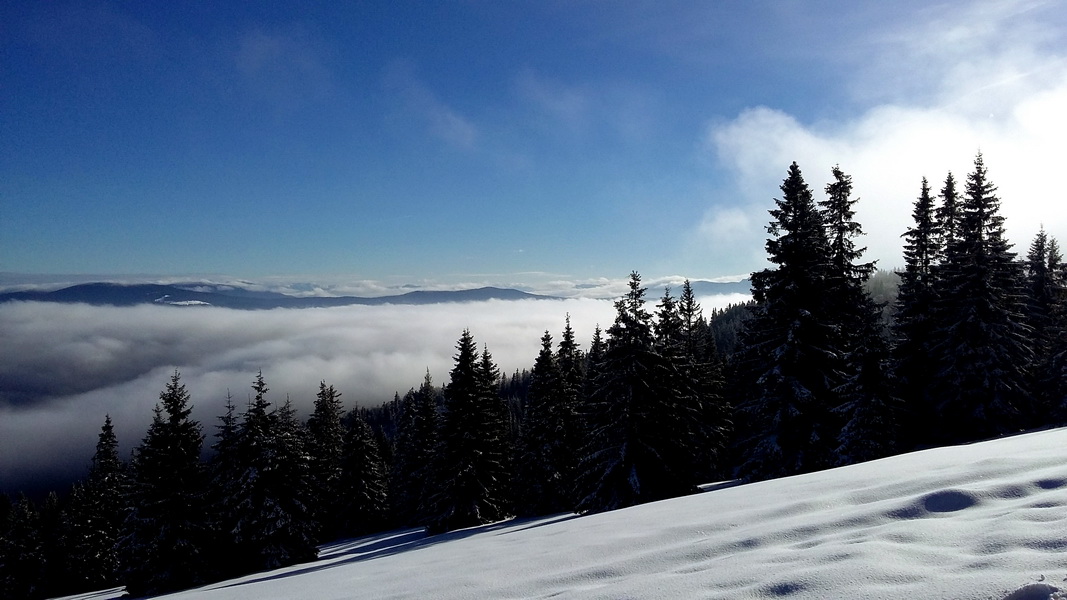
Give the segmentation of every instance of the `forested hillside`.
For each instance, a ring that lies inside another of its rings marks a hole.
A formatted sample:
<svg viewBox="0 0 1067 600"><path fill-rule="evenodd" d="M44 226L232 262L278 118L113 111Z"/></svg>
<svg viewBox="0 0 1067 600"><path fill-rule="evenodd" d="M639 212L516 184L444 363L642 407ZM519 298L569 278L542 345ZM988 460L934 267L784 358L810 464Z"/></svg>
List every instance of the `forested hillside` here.
<svg viewBox="0 0 1067 600"><path fill-rule="evenodd" d="M105 415L91 469L83 481L38 503L24 496L0 498L0 595L27 599L125 584L132 595L155 594L313 559L322 541L403 526L425 526L432 534L509 518L565 512L594 513L696 492L698 484L721 478L763 480L865 461L916 448L967 442L1064 422L1067 393L1067 275L1056 240L1039 231L1024 258L1011 251L995 189L980 154L959 189L951 172L936 195L924 177L919 186L897 291L870 284L876 265L864 260L851 177L835 166L819 200L793 162L770 211L766 248L771 267L752 274L753 303L704 315L689 282L650 301L638 273L631 273L628 292L615 303L615 320L582 347L564 314L558 339L546 330L527 370L505 376L470 330L460 332L452 369L439 387L429 372L420 384L378 407L343 409L341 392L322 380L312 414L301 422L287 398L272 398L263 372L252 375L253 400L241 408L228 401L215 424L191 420L191 399L176 370L161 392L152 424L128 463L120 459L110 416Z"/></svg>

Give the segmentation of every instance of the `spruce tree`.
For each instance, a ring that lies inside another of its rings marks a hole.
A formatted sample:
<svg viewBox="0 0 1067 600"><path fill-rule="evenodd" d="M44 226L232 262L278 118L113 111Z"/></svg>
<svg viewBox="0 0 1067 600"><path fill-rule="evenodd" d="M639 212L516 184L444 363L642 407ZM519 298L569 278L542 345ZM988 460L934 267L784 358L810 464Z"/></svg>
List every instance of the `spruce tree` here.
<svg viewBox="0 0 1067 600"><path fill-rule="evenodd" d="M690 281L685 279L678 303L678 314L680 321L680 370L694 393L694 401L699 415L694 446L694 477L700 481L706 481L710 478L725 475L721 471L723 455L727 441L732 431L732 410L726 398L722 358L719 354L709 325L695 296Z"/></svg>
<svg viewBox="0 0 1067 600"><path fill-rule="evenodd" d="M953 248L959 238L962 225L962 209L953 174L949 172L946 177L945 181L939 195L941 202L935 212L936 222L936 231L939 236L937 244L942 253L940 258L944 260L946 252Z"/></svg>
<svg viewBox="0 0 1067 600"><path fill-rule="evenodd" d="M959 223L958 237L948 246L942 271L935 333L938 339L936 348L938 369L937 416L943 427L935 441L958 442L984 438L1016 429L1022 424L1021 408L1029 399L1028 379L1033 356L1029 341L1031 331L1024 321L1020 270L1004 234L1004 218L999 213L1000 200L995 195L996 187L989 181L981 153L974 160L974 171L968 175Z"/></svg>
<svg viewBox="0 0 1067 600"><path fill-rule="evenodd" d="M742 335L742 347L735 361L740 380L738 390L742 423L738 438L742 455L739 476L752 480L792 475L833 466L839 428L833 410L839 403L834 390L840 381L840 366L834 317L829 314L825 291L829 282L830 250L822 217L795 161L781 187L782 197L775 200L766 247L769 261L777 266L751 274L754 308Z"/></svg>
<svg viewBox="0 0 1067 600"><path fill-rule="evenodd" d="M126 468L118 456L118 443L109 414L101 428L88 476L85 482L74 485L68 505L63 534L68 559L65 578L73 591L86 591L113 587L119 583L119 556L117 550L127 509L127 492L128 484Z"/></svg>
<svg viewBox="0 0 1067 600"><path fill-rule="evenodd" d="M428 369L418 390L411 390L403 397L397 429L395 459L393 464L389 495L394 516L398 525L407 526L423 523L432 488L432 469L435 453L438 447L438 434L439 422L437 408L437 393Z"/></svg>
<svg viewBox="0 0 1067 600"><path fill-rule="evenodd" d="M1049 236L1042 227L1031 243L1025 263L1027 300L1026 311L1026 321L1033 331L1032 342L1036 356L1033 375L1034 398L1027 417L1030 424L1041 425L1059 421L1065 383L1063 377L1064 373L1061 354L1065 347L1064 337L1067 333L1064 297L1064 292L1067 279L1062 257L1056 239Z"/></svg>
<svg viewBox="0 0 1067 600"><path fill-rule="evenodd" d="M339 513L340 499L340 484L344 451L345 428L342 422L343 408L340 398L341 394L331 385L327 386L325 381L320 381L320 386L307 424L311 487L309 500L323 540L334 539L340 532L336 517Z"/></svg>
<svg viewBox="0 0 1067 600"><path fill-rule="evenodd" d="M829 262L824 293L827 304L826 313L835 331L831 345L836 356L830 359L837 371L837 385L831 390L837 397L834 411L842 418L842 427L837 436L836 460L838 464L849 464L886 456L894 450L897 439L896 417L897 403L891 392L888 374L888 344L883 334L881 307L872 300L866 285L874 269L874 262L860 262L865 249L856 246L855 239L863 234L862 227L854 218L851 177L836 166L831 170L834 180L824 188L828 197L819 203L828 238Z"/></svg>
<svg viewBox="0 0 1067 600"><path fill-rule="evenodd" d="M303 437L288 400L278 411L273 410L265 395L269 390L260 370L251 388L257 393L240 422L236 446L237 460L241 470L234 487L235 496L225 501L233 518L232 529L242 572L261 571L312 560L317 556L314 520L308 500L310 484L309 459L304 448Z"/></svg>
<svg viewBox="0 0 1067 600"><path fill-rule="evenodd" d="M933 351L934 339L933 335L934 313L938 304L938 265L942 252L940 244L942 236L928 182L924 176L921 186L920 195L914 204L912 216L914 223L903 235L905 269L899 272L900 282L893 325L896 386L899 397L903 400L902 423L903 446L913 446L931 437L930 429L934 422L931 392L936 371ZM946 187L954 185L950 179Z"/></svg>
<svg viewBox="0 0 1067 600"><path fill-rule="evenodd" d="M494 370L486 365L488 352L480 357L470 330L464 330L458 342L449 384L445 389L445 401L440 434L440 442L433 479L435 488L427 521L427 528L432 534L499 520L507 516L506 499L503 494L508 483L506 458L507 442L502 436L507 424L501 422L502 414L501 401L490 381Z"/></svg>
<svg viewBox="0 0 1067 600"><path fill-rule="evenodd" d="M358 412L354 411L349 417L349 425L346 432L342 462L342 472L339 488L341 502L339 508L340 532L345 535L360 535L385 529L387 522L388 501L386 472L377 440L372 429Z"/></svg>
<svg viewBox="0 0 1067 600"><path fill-rule="evenodd" d="M16 599L32 599L44 597L46 582L44 578L45 572L44 541L41 536L41 520L39 511L33 502L24 494L20 494L10 511L5 522L0 524L0 597Z"/></svg>
<svg viewBox="0 0 1067 600"><path fill-rule="evenodd" d="M245 569L243 562L235 559L238 555L235 530L237 518L235 502L239 496L239 477L243 469L238 451L239 422L232 396L228 391L226 396L225 413L218 417L219 422L216 426L215 441L211 447L214 453L207 467L209 483L208 491L209 503L209 517L213 534L209 550L210 562L213 566L212 577L220 579L243 574Z"/></svg>
<svg viewBox="0 0 1067 600"><path fill-rule="evenodd" d="M552 335L546 330L541 339L541 349L534 363L522 431L517 468L517 512L521 515L539 515L573 509L572 498L573 476L565 436L569 414L565 414L563 376L554 351Z"/></svg>
<svg viewBox="0 0 1067 600"><path fill-rule="evenodd" d="M190 418L189 395L176 370L160 395L160 402L155 407L153 421L141 444L135 451L131 466L130 511L125 519L120 547L121 579L132 596L158 594L194 586L207 581L206 548L209 522L205 500L205 474L200 461L203 436L199 422Z"/></svg>
<svg viewBox="0 0 1067 600"><path fill-rule="evenodd" d="M633 271L630 278L628 295L616 302L617 317L608 332L609 339L589 403L589 434L578 476L578 512L600 512L689 493L695 490L691 471L692 442L698 417L693 402L693 392L685 384L674 363L656 347L651 314L646 311L640 275Z"/></svg>

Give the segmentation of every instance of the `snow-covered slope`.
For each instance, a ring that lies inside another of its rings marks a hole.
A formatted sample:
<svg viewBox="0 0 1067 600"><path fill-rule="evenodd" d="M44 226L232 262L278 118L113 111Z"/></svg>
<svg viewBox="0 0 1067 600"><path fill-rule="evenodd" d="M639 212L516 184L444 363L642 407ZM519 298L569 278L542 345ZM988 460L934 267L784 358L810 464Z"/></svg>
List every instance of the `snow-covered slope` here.
<svg viewBox="0 0 1067 600"><path fill-rule="evenodd" d="M696 495L585 517L562 515L543 519L508 522L430 537L412 529L326 545L318 562L246 577L167 597L213 600L296 598L339 599L362 598L600 598L991 599L1034 600L1060 596L1054 588L1067 586L1067 430L1060 429L971 445L930 450L854 466L768 482L715 489Z"/></svg>

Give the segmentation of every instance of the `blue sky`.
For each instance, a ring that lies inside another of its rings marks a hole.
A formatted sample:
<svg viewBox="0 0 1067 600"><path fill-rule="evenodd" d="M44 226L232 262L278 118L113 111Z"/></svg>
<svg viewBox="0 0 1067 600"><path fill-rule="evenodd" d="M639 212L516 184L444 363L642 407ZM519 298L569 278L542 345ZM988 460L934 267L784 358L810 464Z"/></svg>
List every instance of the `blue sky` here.
<svg viewBox="0 0 1067 600"><path fill-rule="evenodd" d="M0 7L0 273L214 275L235 277L513 284L623 277L633 268L651 277L713 278L762 269L767 211L790 162L797 159L813 189L822 190L835 163L854 176L870 256L888 269L899 264L899 246L922 175L938 183L950 169L962 177L980 148L1000 190L1011 239L1023 250L1041 224L1062 240L1067 234L1061 187L1054 186L1067 130L1067 14L1057 2L483 2L186 2L13 2Z"/></svg>

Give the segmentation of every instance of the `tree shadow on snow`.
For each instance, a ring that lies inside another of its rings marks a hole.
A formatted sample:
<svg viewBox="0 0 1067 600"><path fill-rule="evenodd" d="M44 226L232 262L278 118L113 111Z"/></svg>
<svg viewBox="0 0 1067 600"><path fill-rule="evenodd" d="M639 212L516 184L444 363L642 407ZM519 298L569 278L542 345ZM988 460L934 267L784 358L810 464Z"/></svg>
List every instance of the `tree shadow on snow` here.
<svg viewBox="0 0 1067 600"><path fill-rule="evenodd" d="M260 576L250 575L240 580L217 586L218 590L228 588L304 575L351 564L385 557L429 547L485 533L496 532L500 535L536 528L577 518L577 514L569 513L546 517L539 517L507 520L434 535L427 535L424 528L397 530L327 544L322 547L318 561L290 567L282 572L264 572Z"/></svg>

